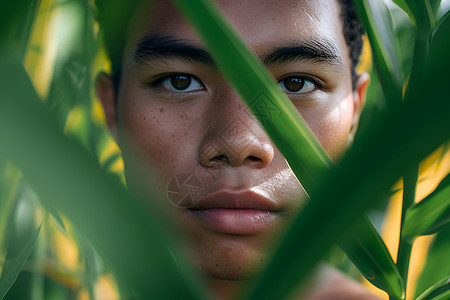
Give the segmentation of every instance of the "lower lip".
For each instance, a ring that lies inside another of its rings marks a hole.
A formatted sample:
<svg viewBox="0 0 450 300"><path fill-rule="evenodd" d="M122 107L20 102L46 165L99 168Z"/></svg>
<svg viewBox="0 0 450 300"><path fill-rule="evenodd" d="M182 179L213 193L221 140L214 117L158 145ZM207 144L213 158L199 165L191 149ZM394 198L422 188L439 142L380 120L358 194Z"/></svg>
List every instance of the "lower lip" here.
<svg viewBox="0 0 450 300"><path fill-rule="evenodd" d="M275 214L272 212L253 209L229 209L213 208L215 209L193 210L188 210L191 212L203 222L209 229L226 234L249 235L257 234L266 230L271 226L275 218Z"/></svg>

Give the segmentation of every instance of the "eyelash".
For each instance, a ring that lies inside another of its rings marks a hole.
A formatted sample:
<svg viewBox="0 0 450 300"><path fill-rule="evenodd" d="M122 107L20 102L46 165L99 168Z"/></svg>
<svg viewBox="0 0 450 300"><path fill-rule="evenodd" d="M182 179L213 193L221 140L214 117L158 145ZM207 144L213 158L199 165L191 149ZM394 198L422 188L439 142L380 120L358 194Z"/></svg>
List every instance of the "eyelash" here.
<svg viewBox="0 0 450 300"><path fill-rule="evenodd" d="M305 96L309 95L319 89L323 89L323 86L315 80L309 77L310 76L300 75L288 75L290 76L286 76L278 81L283 91L287 94L293 96ZM309 84L313 86L312 90L305 92L300 92L302 93L285 90L286 86L286 82L285 81L289 79L298 79L303 82L301 88L300 86L300 91L304 88L306 84Z"/></svg>
<svg viewBox="0 0 450 300"><path fill-rule="evenodd" d="M163 93L172 98L181 99L189 96L195 93L206 90L205 86L200 79L190 74L184 73L171 73L169 74L163 74L158 76L154 81L150 83L150 86L159 92ZM187 77L189 80L188 87L184 88L186 89L194 83L195 84L202 87L191 91L182 91L184 90L174 91L164 86L165 82L172 85L174 88L174 90L177 90L177 88L173 86L173 80L175 80L175 77Z"/></svg>
<svg viewBox="0 0 450 300"><path fill-rule="evenodd" d="M151 87L152 87L165 94L169 97L178 99L182 99L200 91L204 91L206 88L202 81L196 77L190 74L186 73L172 73L168 74L164 74L160 75L157 79L150 83ZM314 92L319 89L323 88L321 84L307 76L301 75L290 75L278 80L278 82L283 91L289 96L293 97L297 97L306 96ZM201 89L196 89L192 91L182 91L184 90L174 91L169 89L163 86L166 81L170 81L169 85L170 83L173 87L173 81L175 77L185 77L189 78L189 87L193 82L199 86L201 86ZM305 84L309 84L313 85L313 89L306 92L294 92L286 90L286 80L290 79L297 79L303 82L301 88L300 86L300 91L305 87Z"/></svg>

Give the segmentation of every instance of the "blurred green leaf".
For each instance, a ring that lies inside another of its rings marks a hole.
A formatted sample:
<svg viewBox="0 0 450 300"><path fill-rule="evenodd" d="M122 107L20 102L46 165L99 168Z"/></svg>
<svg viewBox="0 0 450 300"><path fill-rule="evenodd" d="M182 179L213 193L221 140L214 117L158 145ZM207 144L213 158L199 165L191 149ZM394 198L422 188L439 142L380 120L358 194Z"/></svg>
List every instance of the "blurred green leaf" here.
<svg viewBox="0 0 450 300"><path fill-rule="evenodd" d="M398 270L384 242L369 218L366 216L356 224L352 228L348 234L346 234L339 244L351 261L355 264L366 279L374 285L383 290L392 296L403 299L405 294L405 286Z"/></svg>
<svg viewBox="0 0 450 300"><path fill-rule="evenodd" d="M99 269L100 263L100 259L98 255L95 250L84 237L80 234L78 234L79 248L82 254L86 272L83 275L83 286L87 287L89 298L91 300L96 300L94 289L96 283L100 274L101 274Z"/></svg>
<svg viewBox="0 0 450 300"><path fill-rule="evenodd" d="M447 277L443 279L432 286L420 296L415 300L446 300L450 298L450 276L445 276Z"/></svg>
<svg viewBox="0 0 450 300"><path fill-rule="evenodd" d="M302 184L306 191L311 190L313 186L317 186L327 169L332 168L332 162L300 116L292 103L256 57L250 51L238 35L233 31L228 23L211 1L203 0L182 1L176 0L174 2L192 24L207 46L219 67L263 126L270 137L287 160L294 173L301 179Z"/></svg>
<svg viewBox="0 0 450 300"><path fill-rule="evenodd" d="M7 253L0 279L0 300L4 297L16 280L23 266L27 260L32 251L34 247L41 228L41 224L35 231L20 237L20 241L14 241L21 245L16 245L9 251Z"/></svg>
<svg viewBox="0 0 450 300"><path fill-rule="evenodd" d="M414 19L417 27L418 36L427 36L429 32L433 29L434 25L435 25L437 12L439 8L440 0L424 0L420 1L414 0L404 0L407 2L410 9L410 12Z"/></svg>
<svg viewBox="0 0 450 300"><path fill-rule="evenodd" d="M413 16L410 8L407 2L407 0L393 0L393 2L397 4L403 11L407 13L410 18L412 18L413 23L415 23L414 16Z"/></svg>
<svg viewBox="0 0 450 300"><path fill-rule="evenodd" d="M398 43L389 8L384 1L370 0L356 0L355 4L359 11L360 17L370 41L373 54L374 65L377 71L380 81L385 97L387 97L389 106L398 105L402 102L402 90L403 80L401 70L402 61Z"/></svg>
<svg viewBox="0 0 450 300"><path fill-rule="evenodd" d="M417 281L415 292L415 298L422 294L431 286L438 281L444 277L450 275L450 260L449 256L450 250L450 228L447 228L436 235L427 253L424 268L421 273Z"/></svg>
<svg viewBox="0 0 450 300"><path fill-rule="evenodd" d="M436 190L420 202L414 205L408 209L402 230L402 234L406 239L413 240L416 236L435 233L438 228L440 228L446 224L450 223L450 175L447 176L439 185Z"/></svg>
<svg viewBox="0 0 450 300"><path fill-rule="evenodd" d="M0 44L4 45L8 44L14 51L14 55L23 61L25 55L34 20L35 19L40 2L40 0L17 0L15 1L0 1Z"/></svg>
<svg viewBox="0 0 450 300"><path fill-rule="evenodd" d="M167 234L168 223L166 215L153 201L147 201L154 213L153 217L148 217L148 210L135 198L128 194L116 177L103 171L94 157L78 143L65 137L55 121L38 98L28 77L20 62L10 58L1 58L0 87L2 91L0 101L0 139L7 141L4 151L21 170L24 176L40 197L41 201L65 214L95 247L106 261L112 265L119 280L127 283L143 299L179 298L188 299L194 298L205 299L205 291L196 275L170 239L173 235Z"/></svg>
<svg viewBox="0 0 450 300"><path fill-rule="evenodd" d="M7 227L12 214L12 210L14 209L17 198L19 194L19 186L21 174L13 164L5 159L0 158L4 163L0 168L0 257L7 250L8 240L11 234L8 232Z"/></svg>

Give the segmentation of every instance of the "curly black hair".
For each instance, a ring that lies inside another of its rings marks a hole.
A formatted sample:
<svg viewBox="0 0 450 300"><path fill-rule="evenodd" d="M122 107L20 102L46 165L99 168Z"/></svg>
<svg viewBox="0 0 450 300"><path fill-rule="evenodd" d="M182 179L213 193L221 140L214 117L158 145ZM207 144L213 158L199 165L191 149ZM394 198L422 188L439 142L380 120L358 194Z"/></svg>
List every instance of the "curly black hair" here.
<svg viewBox="0 0 450 300"><path fill-rule="evenodd" d="M121 65L128 27L132 17L140 0L95 0L98 14L98 21L103 31L103 37L107 53L111 61L112 71L114 82L117 88L119 83L121 71ZM352 82L354 87L357 78L356 69L362 50L364 30L360 22L352 0L338 0L340 3L344 37L350 53Z"/></svg>

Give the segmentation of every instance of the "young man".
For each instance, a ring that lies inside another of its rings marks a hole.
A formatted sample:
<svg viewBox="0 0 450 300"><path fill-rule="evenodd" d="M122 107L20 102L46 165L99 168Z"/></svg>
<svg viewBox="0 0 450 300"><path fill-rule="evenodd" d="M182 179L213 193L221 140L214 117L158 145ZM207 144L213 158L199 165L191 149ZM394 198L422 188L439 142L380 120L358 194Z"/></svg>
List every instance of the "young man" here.
<svg viewBox="0 0 450 300"><path fill-rule="evenodd" d="M220 72L197 34L168 0L140 2L125 31L123 49L110 50L114 75L99 74L97 82L98 95L104 106L108 124L122 149L128 185L146 201L152 196L147 186L151 171L156 169L161 176L168 197L162 205L172 202L173 213L188 237L189 255L204 275L213 294L219 299L227 299L241 287L250 281L270 257L270 250L292 217L298 212L306 198L303 189L283 157L234 90ZM354 71L361 49L361 29L349 0L302 0L246 1L218 0L217 4L245 41L290 98L317 138L333 160L339 159L354 135L368 80L367 74L356 76ZM325 269L304 295L295 295L293 299L376 299L360 286L331 269Z"/></svg>

